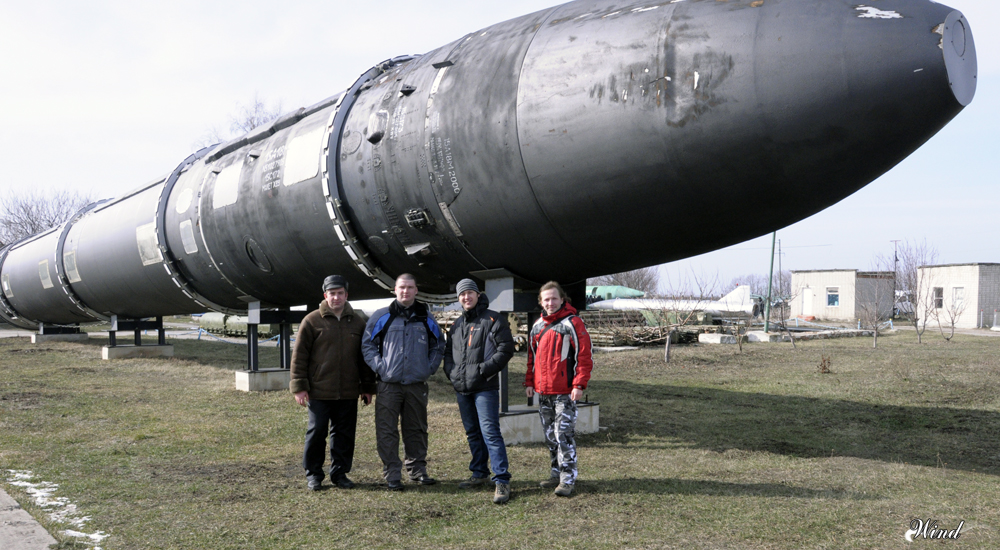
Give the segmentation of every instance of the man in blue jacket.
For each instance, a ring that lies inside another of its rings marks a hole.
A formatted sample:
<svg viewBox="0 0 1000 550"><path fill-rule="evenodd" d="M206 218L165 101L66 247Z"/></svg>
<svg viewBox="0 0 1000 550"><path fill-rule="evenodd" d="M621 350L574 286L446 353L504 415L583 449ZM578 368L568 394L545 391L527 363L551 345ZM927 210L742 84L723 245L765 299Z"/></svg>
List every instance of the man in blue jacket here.
<svg viewBox="0 0 1000 550"><path fill-rule="evenodd" d="M426 458L428 442L427 424L428 387L426 380L435 373L442 359L445 342L439 327L429 314L425 305L416 302L417 286L414 276L405 273L396 279L394 290L397 299L388 307L378 310L367 322L361 348L367 364L377 374L378 390L375 406L377 449L384 466L383 471L389 490L402 491L401 472L403 464L399 458L399 431L396 427L401 427L407 474L411 481L425 485L432 485L437 481L427 475Z"/></svg>

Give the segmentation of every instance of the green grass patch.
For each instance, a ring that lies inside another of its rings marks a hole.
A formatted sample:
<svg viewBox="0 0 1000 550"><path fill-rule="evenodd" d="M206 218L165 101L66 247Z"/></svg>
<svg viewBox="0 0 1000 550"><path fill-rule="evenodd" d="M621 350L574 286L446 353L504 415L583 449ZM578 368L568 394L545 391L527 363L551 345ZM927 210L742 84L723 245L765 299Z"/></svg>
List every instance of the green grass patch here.
<svg viewBox="0 0 1000 550"><path fill-rule="evenodd" d="M548 452L538 444L508 447L514 498L504 507L490 503L491 490L463 491L456 484L468 476L468 450L453 393L440 371L431 381L429 473L442 483L397 494L384 491L374 439L373 406L360 410L352 489L307 493L300 459L307 415L286 392L248 394L235 390L233 371L244 367L244 346L176 339L174 358L100 361L100 344L29 344L25 338L0 340L0 470L31 470L38 479L60 484L58 491L91 519L86 528L108 533L104 549L273 548L277 549L363 547L382 548L908 548L903 536L913 518L933 519L950 529L965 521L960 540L946 542L970 549L1000 546L1000 512L994 504L1000 488L1000 400L996 389L1000 367L997 339L957 335L951 343L929 338L920 346L906 333L882 338L874 351L869 339L843 339L772 345L675 347L668 365L659 349L598 355L588 397L601 403L601 432L578 437L580 478L574 498L561 499L536 484L548 475ZM65 548L83 547L29 501L22 489L6 483L2 486L48 528ZM524 354L511 362L512 400L519 400ZM261 365L277 364L276 349L261 348ZM830 358L830 374L817 371L823 355Z"/></svg>

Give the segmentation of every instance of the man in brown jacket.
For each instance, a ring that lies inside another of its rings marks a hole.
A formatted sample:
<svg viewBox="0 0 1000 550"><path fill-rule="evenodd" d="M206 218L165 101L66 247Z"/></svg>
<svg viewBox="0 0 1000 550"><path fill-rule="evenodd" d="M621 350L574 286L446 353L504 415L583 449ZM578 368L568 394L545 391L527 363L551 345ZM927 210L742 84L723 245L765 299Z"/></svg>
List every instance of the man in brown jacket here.
<svg viewBox="0 0 1000 550"><path fill-rule="evenodd" d="M351 471L354 451L357 416L357 401L360 396L364 405L369 404L376 389L374 372L366 365L361 350L361 343L367 320L362 312L355 312L347 300L348 283L342 275L330 275L323 282L324 299L317 310L309 313L300 324L293 349L290 388L297 403L308 408L309 414L303 459L309 490L321 490L327 437L329 432L331 462L330 477L335 486L346 489L352 488L355 484L345 475Z"/></svg>

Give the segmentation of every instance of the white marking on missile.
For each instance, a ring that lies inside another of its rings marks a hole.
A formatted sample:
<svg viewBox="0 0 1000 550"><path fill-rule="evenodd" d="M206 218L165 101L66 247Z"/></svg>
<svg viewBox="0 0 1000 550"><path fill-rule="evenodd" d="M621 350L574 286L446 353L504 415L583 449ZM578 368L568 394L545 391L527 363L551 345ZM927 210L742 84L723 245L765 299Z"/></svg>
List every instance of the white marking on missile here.
<svg viewBox="0 0 1000 550"><path fill-rule="evenodd" d="M866 12L859 15L859 18L872 18L885 19L902 18L902 15L894 11L884 11L874 7L860 5L855 8L856 10Z"/></svg>
<svg viewBox="0 0 1000 550"><path fill-rule="evenodd" d="M602 17L603 18L601 19L606 18L622 13L620 11L616 11L608 14Z"/></svg>
<svg viewBox="0 0 1000 550"><path fill-rule="evenodd" d="M631 10L634 13L639 13L653 10L658 9L659 6L651 6L653 7L639 8L635 8Z"/></svg>
<svg viewBox="0 0 1000 550"><path fill-rule="evenodd" d="M623 90L622 94L623 94L622 100L624 101L627 100L627 96L628 92L627 90Z"/></svg>
<svg viewBox="0 0 1000 550"><path fill-rule="evenodd" d="M686 0L672 0L668 3L673 4L685 1Z"/></svg>
<svg viewBox="0 0 1000 550"><path fill-rule="evenodd" d="M696 70L694 73L694 84L693 89L697 89L699 81L700 76L698 72Z"/></svg>
<svg viewBox="0 0 1000 550"><path fill-rule="evenodd" d="M921 68L919 69L917 69L913 71L914 73L923 71L925 69Z"/></svg>

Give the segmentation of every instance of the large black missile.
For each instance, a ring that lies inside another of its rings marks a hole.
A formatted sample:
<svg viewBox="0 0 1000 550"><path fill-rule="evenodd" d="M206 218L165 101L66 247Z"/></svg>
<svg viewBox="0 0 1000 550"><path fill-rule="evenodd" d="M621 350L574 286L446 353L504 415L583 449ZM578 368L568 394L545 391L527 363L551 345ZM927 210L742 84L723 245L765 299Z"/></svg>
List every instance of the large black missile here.
<svg viewBox="0 0 1000 550"><path fill-rule="evenodd" d="M372 68L343 93L285 116L239 139L197 152L165 176L120 197L91 206L67 224L0 250L0 316L20 324L85 322L113 315L136 318L207 310L245 310L248 302L284 307L314 301L324 275L341 272L352 278L351 298L384 297L396 274L414 272L426 300L448 300L456 281L471 274L503 274L525 282L578 281L586 277L670 261L734 244L801 220L858 190L914 151L972 100L976 85L976 55L968 22L957 10L926 0L727 0L636 2L579 0L482 29L422 56L391 59ZM717 223L702 223L704 211L711 211Z"/></svg>

